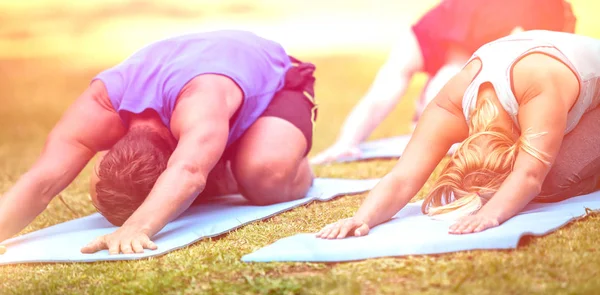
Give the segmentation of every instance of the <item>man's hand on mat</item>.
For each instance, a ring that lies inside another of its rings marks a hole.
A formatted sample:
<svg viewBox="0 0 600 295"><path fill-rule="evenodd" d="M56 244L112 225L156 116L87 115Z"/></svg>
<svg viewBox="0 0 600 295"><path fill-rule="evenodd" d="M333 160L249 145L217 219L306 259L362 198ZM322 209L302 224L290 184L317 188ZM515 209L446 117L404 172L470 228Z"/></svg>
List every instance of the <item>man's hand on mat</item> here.
<svg viewBox="0 0 600 295"><path fill-rule="evenodd" d="M499 225L498 219L489 217L481 214L476 214L474 215L466 216L461 218L454 224L449 228L449 233L454 234L466 234L479 232Z"/></svg>
<svg viewBox="0 0 600 295"><path fill-rule="evenodd" d="M343 145L339 144L335 144L319 154L310 160L310 164L314 165L330 163L340 159L347 158L355 158L359 157L361 153L359 148L355 146Z"/></svg>
<svg viewBox="0 0 600 295"><path fill-rule="evenodd" d="M316 235L318 238L327 239L341 239L353 235L359 237L368 234L370 229L367 224L353 217L351 218L343 219L337 222L328 225L319 231Z"/></svg>
<svg viewBox="0 0 600 295"><path fill-rule="evenodd" d="M100 237L81 249L81 252L85 254L91 254L103 250L108 250L110 255L114 255L122 253L125 254L144 253L144 249L156 250L157 246L149 238L146 234L137 231L123 226L113 233Z"/></svg>

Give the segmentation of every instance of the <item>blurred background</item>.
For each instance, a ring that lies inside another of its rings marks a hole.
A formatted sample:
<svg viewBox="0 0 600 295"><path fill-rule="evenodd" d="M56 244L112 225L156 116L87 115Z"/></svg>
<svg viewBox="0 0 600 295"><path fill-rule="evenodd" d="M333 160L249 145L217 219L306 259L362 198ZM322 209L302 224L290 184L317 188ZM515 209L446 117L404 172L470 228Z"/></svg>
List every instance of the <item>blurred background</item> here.
<svg viewBox="0 0 600 295"><path fill-rule="evenodd" d="M56 0L34 0L30 1L0 1L0 58L57 58L75 61L81 66L96 66L119 61L147 43L169 36L188 32L232 28L249 30L279 42L291 52L315 55L385 50L393 40L394 33L402 24L410 24L438 1L430 0L411 1L371 0L308 0L181 0L168 2L163 0L102 0L80 1Z"/></svg>
<svg viewBox="0 0 600 295"><path fill-rule="evenodd" d="M0 58L51 58L66 59L80 66L101 66L119 61L147 43L169 36L188 32L232 28L251 30L267 38L275 39L295 54L324 55L342 53L381 53L388 49L400 27L411 24L438 1L434 0L216 0L92 0L84 1L62 0L38 0L18 1L2 0L0 4ZM572 0L572 4L578 19L578 33L594 36L600 25L600 18L596 17L600 7L595 0Z"/></svg>
<svg viewBox="0 0 600 295"><path fill-rule="evenodd" d="M92 77L104 68L114 65L148 43L165 37L189 32L231 28L250 30L281 43L289 53L317 64L317 99L320 105L320 110L313 153L322 149L333 141L344 118L359 98L364 94L401 28L411 24L439 1L433 0L179 0L172 1L156 0L32 0L22 1L0 0L0 164L19 154L24 163L30 163L27 150L32 146L38 152L47 133L67 107L87 85ZM424 80L420 75L413 82L409 91L408 99L404 99L389 119L373 134L373 138L407 133L414 108L414 99ZM577 33L600 38L600 0L571 0L577 19Z"/></svg>

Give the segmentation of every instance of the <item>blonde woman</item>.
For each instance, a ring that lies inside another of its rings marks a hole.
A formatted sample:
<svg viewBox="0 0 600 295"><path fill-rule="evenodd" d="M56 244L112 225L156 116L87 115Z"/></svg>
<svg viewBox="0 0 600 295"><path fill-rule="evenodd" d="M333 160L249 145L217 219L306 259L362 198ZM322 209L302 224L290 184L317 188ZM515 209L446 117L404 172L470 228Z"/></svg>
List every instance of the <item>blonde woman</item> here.
<svg viewBox="0 0 600 295"><path fill-rule="evenodd" d="M397 44L392 48L385 64L381 67L368 91L347 117L335 143L311 159L311 164L322 164L336 161L342 158L360 156L359 144L367 139L392 111L404 95L413 76L419 72L428 75L428 80L421 94L414 114L412 128L416 125L426 107L448 80L456 74L478 48L487 43L513 33L530 30L547 30L574 33L576 21L570 2L563 0L442 0L408 29L399 29Z"/></svg>
<svg viewBox="0 0 600 295"><path fill-rule="evenodd" d="M360 236L368 233L369 229L388 220L410 201L422 187L453 143L462 142L425 199L422 208L423 213L436 218L457 220L448 230L454 234L465 234L482 231L497 226L515 215L531 200L553 202L594 191L600 171L600 101L600 40L567 33L544 31L528 31L503 38L487 44L477 50L460 73L453 77L427 107L404 154L395 167L371 192L354 217L339 221L324 228L316 235L321 238L343 238L350 235Z"/></svg>

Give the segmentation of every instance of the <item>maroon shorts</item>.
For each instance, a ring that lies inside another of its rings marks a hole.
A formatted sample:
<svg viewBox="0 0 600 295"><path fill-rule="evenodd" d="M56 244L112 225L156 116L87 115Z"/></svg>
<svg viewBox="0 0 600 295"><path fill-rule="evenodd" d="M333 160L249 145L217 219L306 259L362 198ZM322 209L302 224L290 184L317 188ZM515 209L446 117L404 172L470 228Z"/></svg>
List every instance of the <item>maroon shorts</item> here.
<svg viewBox="0 0 600 295"><path fill-rule="evenodd" d="M541 202L556 202L576 196L590 193L598 190L598 181L600 178L600 132L598 132L600 124L600 107L596 107L583 115L576 127L564 137L556 159L547 175L542 187L542 193L535 200Z"/></svg>
<svg viewBox="0 0 600 295"><path fill-rule="evenodd" d="M316 68L313 64L302 62L290 56L293 66L286 72L284 87L276 93L267 108L260 117L277 117L285 120L289 122L301 131L306 140L307 146L305 153L307 156L312 146L313 130L317 115L317 109L314 90L315 78L313 74ZM224 153L224 158L230 159L236 151L237 144L233 143Z"/></svg>
<svg viewBox="0 0 600 295"><path fill-rule="evenodd" d="M562 0L442 0L442 2L428 12L412 27L420 46L424 63L424 71L433 76L445 63L450 45L461 49L470 55L480 47L485 44L508 35L514 28L519 26L526 30L538 29L543 30L574 32L576 19L569 3Z"/></svg>

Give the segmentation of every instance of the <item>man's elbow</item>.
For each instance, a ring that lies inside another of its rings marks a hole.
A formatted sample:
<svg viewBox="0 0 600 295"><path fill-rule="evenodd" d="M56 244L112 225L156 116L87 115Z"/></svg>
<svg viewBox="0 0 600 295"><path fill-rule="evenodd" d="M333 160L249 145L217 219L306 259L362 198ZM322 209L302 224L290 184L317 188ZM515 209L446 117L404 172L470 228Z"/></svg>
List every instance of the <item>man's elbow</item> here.
<svg viewBox="0 0 600 295"><path fill-rule="evenodd" d="M176 178L183 184L192 190L199 193L204 189L206 185L207 177L200 165L193 163L180 163L178 164L174 164L169 168L176 172Z"/></svg>

